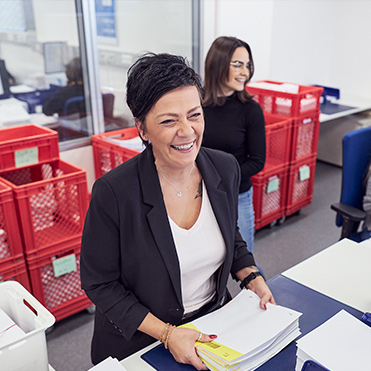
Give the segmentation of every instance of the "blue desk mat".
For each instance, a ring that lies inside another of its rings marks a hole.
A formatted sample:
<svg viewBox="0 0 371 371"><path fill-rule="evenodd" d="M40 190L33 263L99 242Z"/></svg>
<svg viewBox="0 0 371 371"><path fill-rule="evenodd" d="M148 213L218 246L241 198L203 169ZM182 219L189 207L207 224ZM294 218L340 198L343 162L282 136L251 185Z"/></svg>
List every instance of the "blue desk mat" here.
<svg viewBox="0 0 371 371"><path fill-rule="evenodd" d="M267 281L267 283L273 294L277 304L296 310L304 314L299 318L299 326L303 336L326 321L342 309L343 309L357 318L361 319L363 313L351 307L309 288L281 275L278 275ZM159 371L193 371L197 370L193 366L180 364L176 362L169 351L164 348L163 343L143 354L141 358L147 362L155 369ZM295 341L290 344L278 354L258 368L257 371L294 371L296 363L296 343ZM254 336L254 334L246 334L246 336Z"/></svg>
<svg viewBox="0 0 371 371"><path fill-rule="evenodd" d="M339 104L330 102L325 102L320 105L320 109L321 113L329 115L334 114L352 109L356 108L355 107L344 105Z"/></svg>
<svg viewBox="0 0 371 371"><path fill-rule="evenodd" d="M164 345L160 344L142 355L141 358L151 365L155 370L160 371L198 371L194 366L179 363L175 361L169 350L165 349Z"/></svg>

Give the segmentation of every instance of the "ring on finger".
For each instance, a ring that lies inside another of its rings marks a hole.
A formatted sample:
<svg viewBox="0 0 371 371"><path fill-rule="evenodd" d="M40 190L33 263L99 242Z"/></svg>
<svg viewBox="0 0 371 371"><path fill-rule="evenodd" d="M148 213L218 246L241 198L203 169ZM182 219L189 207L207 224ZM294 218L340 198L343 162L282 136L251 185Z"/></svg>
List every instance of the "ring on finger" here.
<svg viewBox="0 0 371 371"><path fill-rule="evenodd" d="M202 332L200 332L197 340L195 341L200 341L202 337L203 333L202 335Z"/></svg>

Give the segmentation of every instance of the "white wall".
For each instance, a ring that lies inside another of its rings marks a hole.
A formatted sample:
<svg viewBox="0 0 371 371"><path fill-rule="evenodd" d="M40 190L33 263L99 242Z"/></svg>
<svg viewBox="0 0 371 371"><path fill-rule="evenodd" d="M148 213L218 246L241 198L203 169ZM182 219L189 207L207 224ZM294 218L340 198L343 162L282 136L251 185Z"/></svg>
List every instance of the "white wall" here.
<svg viewBox="0 0 371 371"><path fill-rule="evenodd" d="M214 38L222 35L239 37L250 44L256 65L254 80L265 79L306 84L321 84L340 88L343 93L371 98L371 74L369 70L371 63L371 33L370 26L371 0L221 0L205 0L205 24L203 41L204 45L204 57Z"/></svg>
<svg viewBox="0 0 371 371"><path fill-rule="evenodd" d="M203 39L203 60L205 59L207 52L215 38L219 36L234 36L247 42L251 47L255 63L255 70L254 79L265 79L269 71L270 61L270 49L272 33L273 11L274 0L204 0Z"/></svg>

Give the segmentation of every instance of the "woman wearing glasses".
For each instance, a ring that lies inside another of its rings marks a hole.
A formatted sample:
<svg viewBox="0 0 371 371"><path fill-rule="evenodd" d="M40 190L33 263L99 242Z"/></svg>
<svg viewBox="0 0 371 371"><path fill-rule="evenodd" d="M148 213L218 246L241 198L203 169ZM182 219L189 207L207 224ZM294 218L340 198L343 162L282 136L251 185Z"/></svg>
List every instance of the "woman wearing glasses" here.
<svg viewBox="0 0 371 371"><path fill-rule="evenodd" d="M238 224L242 237L246 241L248 250L253 253L254 233L254 213L252 199L252 186L251 177L264 168L266 146L265 139L265 125L263 113L260 106L245 89L246 84L251 80L254 72L254 65L250 46L245 42L234 37L219 37L213 43L208 52L205 63L205 82L204 86L205 94L204 104L205 128L203 146L218 149L233 154L236 158L241 168L241 180L238 205Z"/></svg>

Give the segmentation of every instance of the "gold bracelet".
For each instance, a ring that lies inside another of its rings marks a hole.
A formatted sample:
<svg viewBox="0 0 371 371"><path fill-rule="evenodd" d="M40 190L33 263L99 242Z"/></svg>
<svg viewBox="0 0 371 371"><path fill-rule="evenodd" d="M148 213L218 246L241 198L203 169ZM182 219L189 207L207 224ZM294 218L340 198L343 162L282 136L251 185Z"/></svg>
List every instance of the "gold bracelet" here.
<svg viewBox="0 0 371 371"><path fill-rule="evenodd" d="M163 342L162 339L167 328L168 328L169 324L168 322L164 327L160 336L159 339L160 342Z"/></svg>
<svg viewBox="0 0 371 371"><path fill-rule="evenodd" d="M162 342L165 343L167 337L172 325L168 324L168 325L165 332L163 337L162 338Z"/></svg>
<svg viewBox="0 0 371 371"><path fill-rule="evenodd" d="M176 326L171 325L171 326L167 335L165 342L165 349L168 349L168 343L170 336L172 332L175 327Z"/></svg>

